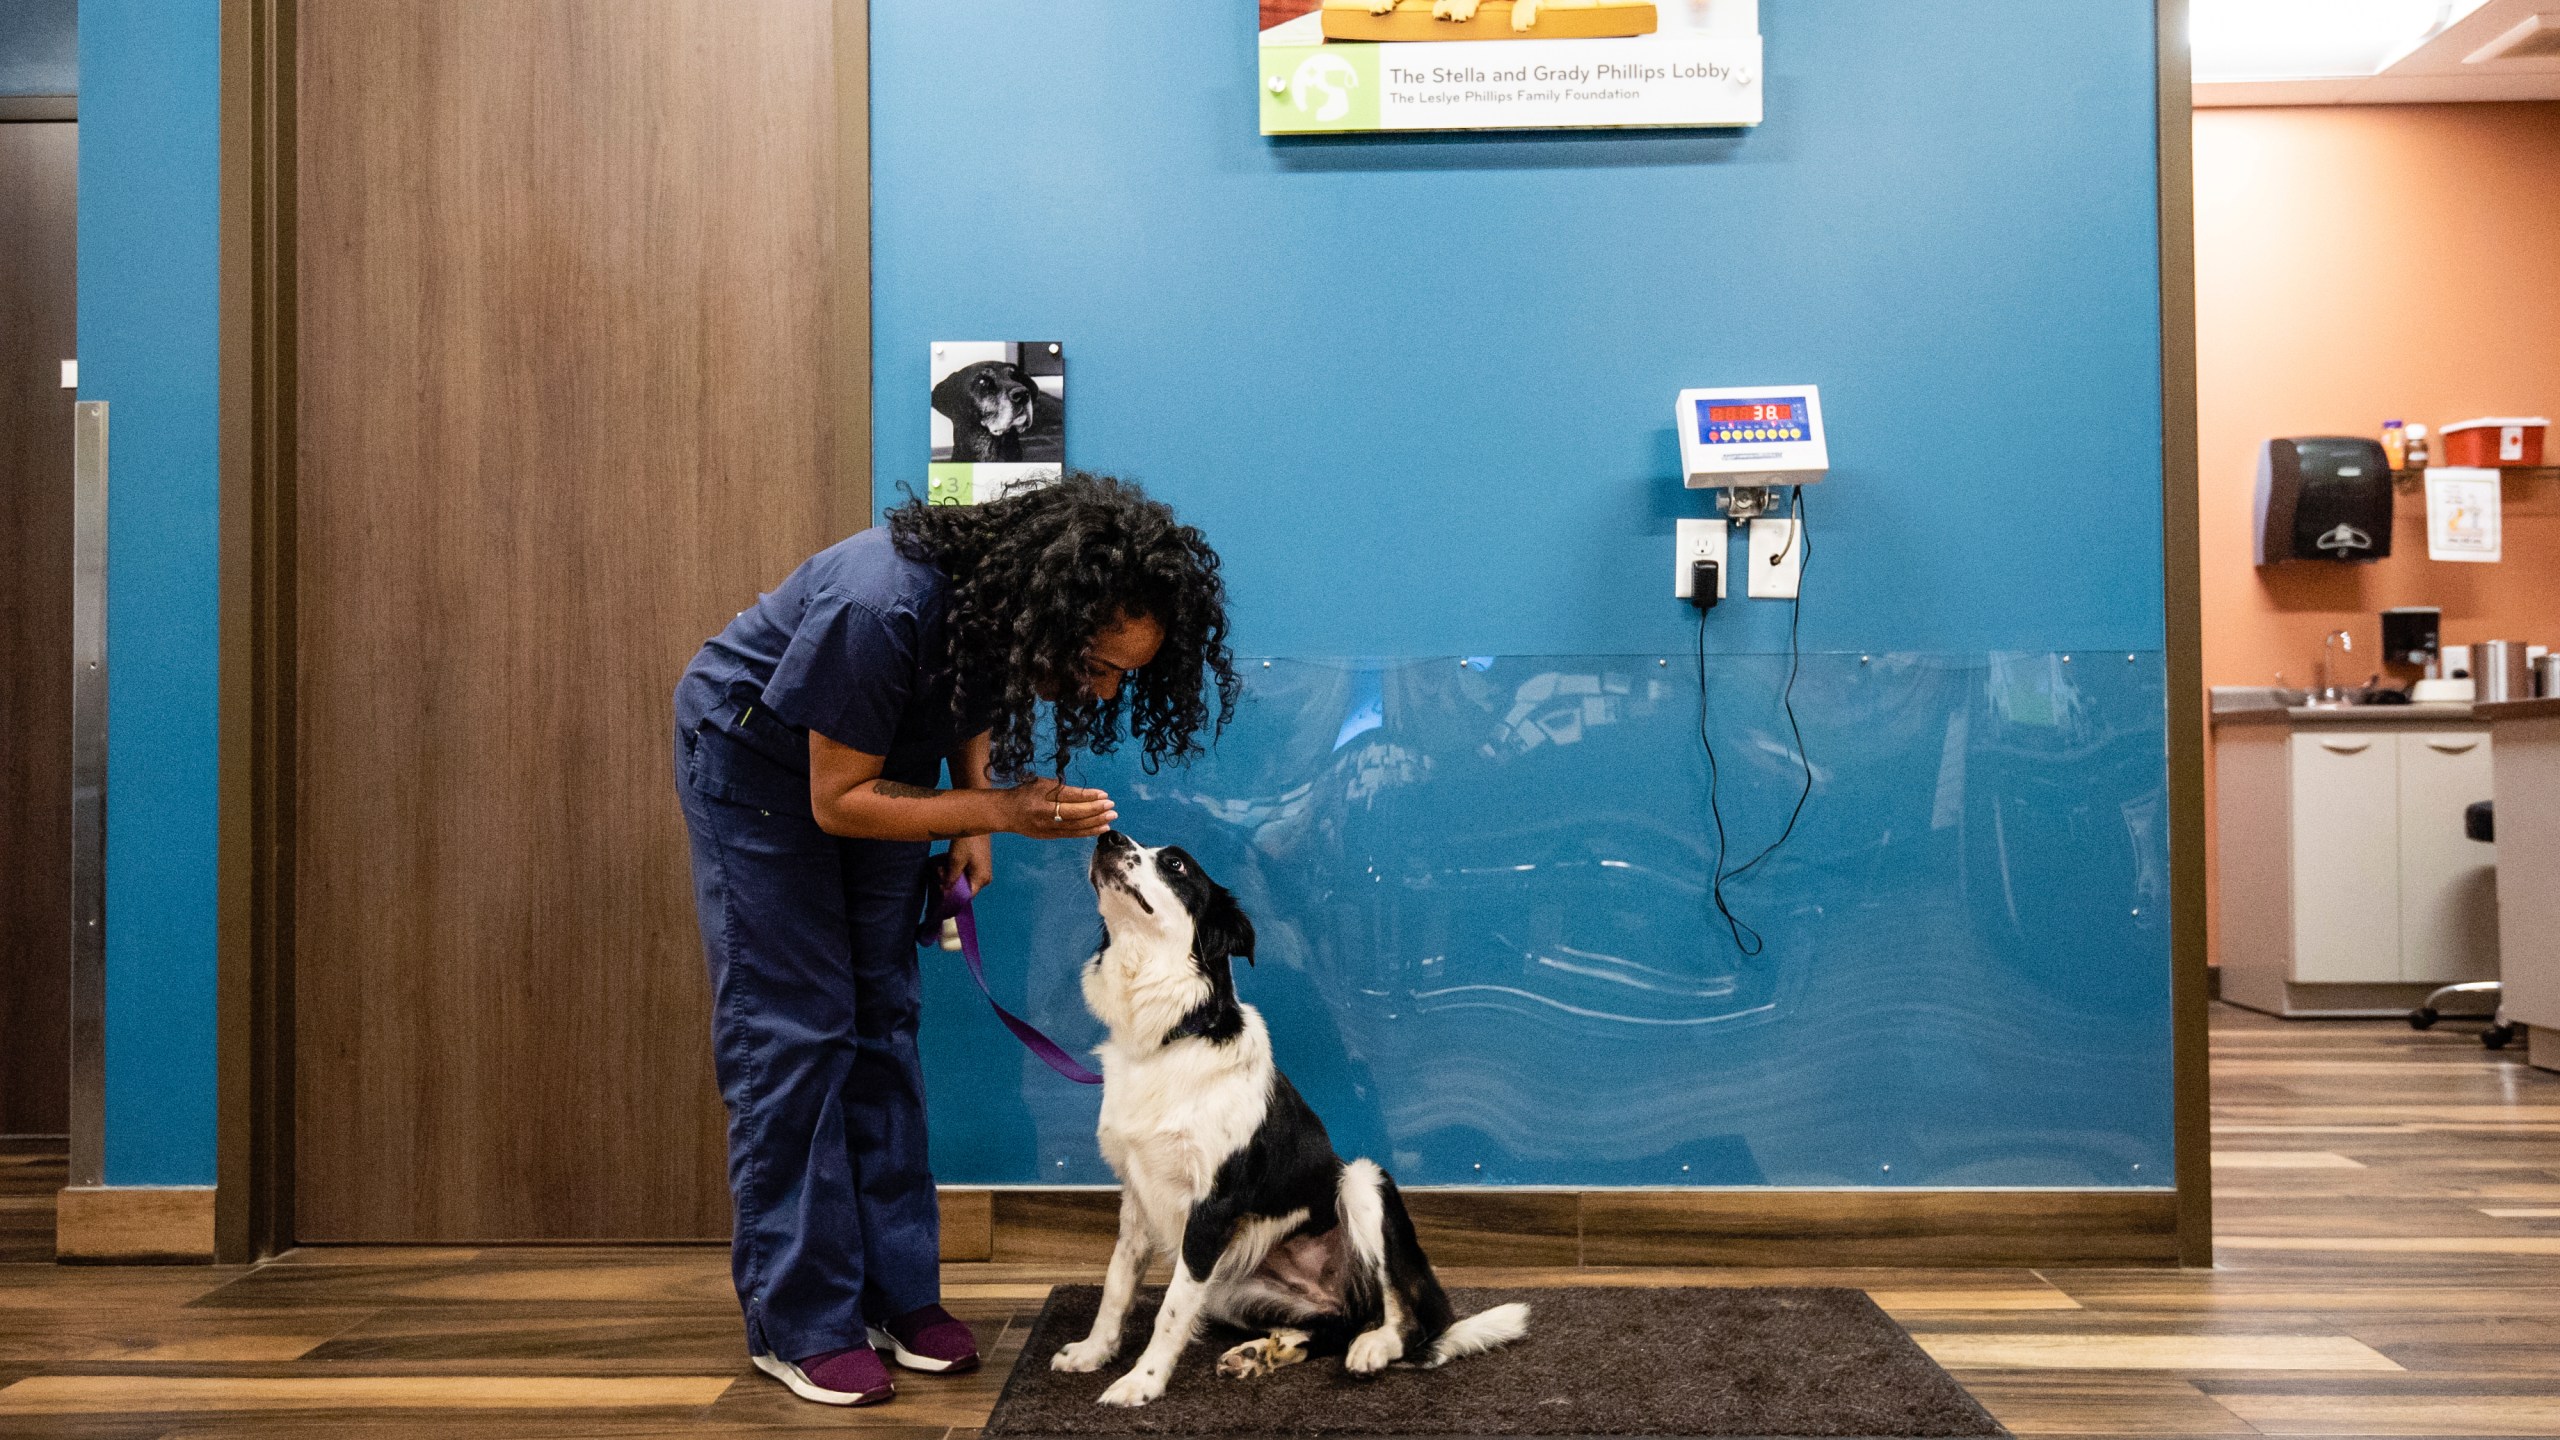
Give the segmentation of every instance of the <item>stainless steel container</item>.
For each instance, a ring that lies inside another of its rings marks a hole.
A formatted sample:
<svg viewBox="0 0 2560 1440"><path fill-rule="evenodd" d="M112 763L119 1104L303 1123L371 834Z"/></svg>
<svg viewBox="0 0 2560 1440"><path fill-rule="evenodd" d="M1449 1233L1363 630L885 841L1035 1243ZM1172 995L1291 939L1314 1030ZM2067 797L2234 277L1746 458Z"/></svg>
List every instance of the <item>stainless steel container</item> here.
<svg viewBox="0 0 2560 1440"><path fill-rule="evenodd" d="M2470 668L2475 684L2475 700L2479 703L2491 703L2530 698L2533 692L2532 678L2527 669L2524 643L2519 641L2491 640L2470 645Z"/></svg>
<svg viewBox="0 0 2560 1440"><path fill-rule="evenodd" d="M2534 660L2534 692L2539 698L2560 698L2560 654L2546 654Z"/></svg>

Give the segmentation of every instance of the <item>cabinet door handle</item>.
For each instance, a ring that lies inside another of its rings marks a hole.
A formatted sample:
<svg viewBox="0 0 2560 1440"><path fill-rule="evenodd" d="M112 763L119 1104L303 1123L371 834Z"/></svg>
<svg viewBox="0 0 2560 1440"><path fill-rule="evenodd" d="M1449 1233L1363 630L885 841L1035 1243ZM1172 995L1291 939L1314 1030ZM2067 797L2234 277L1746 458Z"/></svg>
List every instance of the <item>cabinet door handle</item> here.
<svg viewBox="0 0 2560 1440"><path fill-rule="evenodd" d="M2352 754L2361 752L2370 746L2371 740L2348 741L2329 739L2324 739L2319 742L2324 749L2341 754Z"/></svg>
<svg viewBox="0 0 2560 1440"><path fill-rule="evenodd" d="M2477 746L2478 740L2468 740L2459 742L2436 740L2428 740L2427 747L2440 753L2457 754L2465 753Z"/></svg>

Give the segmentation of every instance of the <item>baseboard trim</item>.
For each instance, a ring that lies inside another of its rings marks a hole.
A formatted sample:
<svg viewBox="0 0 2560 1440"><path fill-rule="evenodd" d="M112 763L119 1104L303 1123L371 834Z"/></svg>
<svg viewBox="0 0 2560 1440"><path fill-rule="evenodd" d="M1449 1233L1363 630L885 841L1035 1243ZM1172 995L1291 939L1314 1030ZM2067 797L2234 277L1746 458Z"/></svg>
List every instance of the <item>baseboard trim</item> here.
<svg viewBox="0 0 2560 1440"><path fill-rule="evenodd" d="M49 122L76 121L78 117L78 96L71 94L0 96L0 122Z"/></svg>
<svg viewBox="0 0 2560 1440"><path fill-rule="evenodd" d="M59 1260L75 1263L211 1263L215 1254L215 1189L210 1187L67 1186L57 1193L55 1250Z"/></svg>
<svg viewBox="0 0 2560 1440"><path fill-rule="evenodd" d="M2295 982L2278 980L2272 988L2245 988L2241 996L2224 995L2225 1003L2279 1018L2303 1020L2334 1019L2403 1019L2439 987L2438 982Z"/></svg>
<svg viewBox="0 0 2560 1440"><path fill-rule="evenodd" d="M1482 1266L1980 1267L2171 1266L2178 1264L2177 1199L2171 1190L1514 1190L1464 1188L1403 1191L1424 1246L1436 1264ZM944 1260L1096 1266L1108 1260L1120 1201L1113 1189L944 1189Z"/></svg>

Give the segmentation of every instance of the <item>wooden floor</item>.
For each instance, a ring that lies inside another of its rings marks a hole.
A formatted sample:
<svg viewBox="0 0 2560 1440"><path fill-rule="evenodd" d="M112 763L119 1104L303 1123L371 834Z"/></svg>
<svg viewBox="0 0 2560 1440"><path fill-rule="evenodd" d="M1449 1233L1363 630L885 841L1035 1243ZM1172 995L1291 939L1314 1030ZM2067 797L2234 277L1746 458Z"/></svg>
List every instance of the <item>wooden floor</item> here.
<svg viewBox="0 0 2560 1440"><path fill-rule="evenodd" d="M2388 1024L2283 1024L2223 1009L2214 1027L2219 1268L2205 1271L1458 1271L1453 1283L1837 1283L1865 1288L2021 1436L2560 1436L2560 1081L2452 1031L2422 1035ZM305 1251L256 1269L81 1269L37 1263L0 1264L0 1437L617 1437L869 1433L865 1440L966 1436L982 1419L1047 1285L1069 1272L975 1265L947 1267L948 1304L977 1326L993 1363L977 1377L909 1380L893 1405L849 1414L802 1405L745 1366L722 1255L699 1249ZM0 1154L0 1208L59 1180L59 1171Z"/></svg>

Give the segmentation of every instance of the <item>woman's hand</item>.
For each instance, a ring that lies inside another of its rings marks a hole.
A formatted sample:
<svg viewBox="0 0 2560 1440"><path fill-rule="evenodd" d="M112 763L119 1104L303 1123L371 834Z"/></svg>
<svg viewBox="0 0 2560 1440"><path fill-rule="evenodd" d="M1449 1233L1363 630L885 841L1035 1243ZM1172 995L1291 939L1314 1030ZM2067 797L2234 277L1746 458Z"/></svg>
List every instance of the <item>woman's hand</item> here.
<svg viewBox="0 0 2560 1440"><path fill-rule="evenodd" d="M1116 809L1106 792L1096 789L1067 786L1054 779L1041 778L1002 792L1006 831L1038 839L1072 839L1097 837L1109 829L1116 818Z"/></svg>
<svg viewBox="0 0 2560 1440"><path fill-rule="evenodd" d="M955 875L966 875L973 896L984 892L992 882L992 850L990 836L979 835L962 837L951 842L949 849L941 858L940 878L942 886L947 889Z"/></svg>

